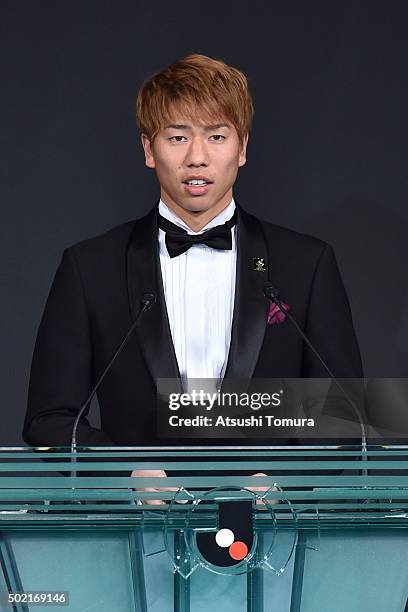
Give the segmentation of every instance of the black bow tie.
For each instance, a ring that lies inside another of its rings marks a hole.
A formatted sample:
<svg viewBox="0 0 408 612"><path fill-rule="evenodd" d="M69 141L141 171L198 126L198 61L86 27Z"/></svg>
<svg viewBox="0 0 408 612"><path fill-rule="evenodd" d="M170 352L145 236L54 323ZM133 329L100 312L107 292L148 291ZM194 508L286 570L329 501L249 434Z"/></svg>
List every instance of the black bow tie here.
<svg viewBox="0 0 408 612"><path fill-rule="evenodd" d="M222 225L216 226L199 234L188 234L187 231L174 224L162 216L158 214L158 227L166 233L165 239L166 247L171 258L173 258L187 251L192 245L203 243L212 248L223 250L232 250L232 245L231 228L235 225L237 218L237 213L235 209L234 216Z"/></svg>

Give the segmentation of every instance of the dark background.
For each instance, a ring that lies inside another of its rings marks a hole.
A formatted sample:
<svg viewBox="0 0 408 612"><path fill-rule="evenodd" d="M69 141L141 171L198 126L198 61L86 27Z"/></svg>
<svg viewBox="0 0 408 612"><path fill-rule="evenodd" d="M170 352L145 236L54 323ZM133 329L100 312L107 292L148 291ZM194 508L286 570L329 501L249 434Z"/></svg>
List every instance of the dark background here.
<svg viewBox="0 0 408 612"><path fill-rule="evenodd" d="M407 163L408 55L407 18L403 3L337 2L251 2L240 5L235 2L123 2L85 1L2 2L0 18L1 37L1 133L0 199L1 203L0 311L1 331L1 405L0 444L20 444L31 357L36 331L50 285L64 247L145 213L156 201L159 193L153 171L145 168L134 113L136 90L151 73L192 51L222 59L246 72L254 99L256 114L248 151L248 163L241 171L234 195L243 206L261 218L318 236L334 245L350 300L367 376L408 376L407 211L408 182Z"/></svg>

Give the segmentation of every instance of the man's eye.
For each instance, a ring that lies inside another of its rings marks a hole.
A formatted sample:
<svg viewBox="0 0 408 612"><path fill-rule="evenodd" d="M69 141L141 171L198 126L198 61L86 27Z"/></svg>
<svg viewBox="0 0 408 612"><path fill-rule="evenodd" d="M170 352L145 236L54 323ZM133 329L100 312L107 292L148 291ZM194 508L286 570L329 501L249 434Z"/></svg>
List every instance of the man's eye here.
<svg viewBox="0 0 408 612"><path fill-rule="evenodd" d="M181 135L177 135L169 138L170 141L175 142L182 142L183 137L185 139L186 137Z"/></svg>
<svg viewBox="0 0 408 612"><path fill-rule="evenodd" d="M216 142L222 142L220 141L225 140L225 136L224 136L220 134L215 134L217 135L213 135L209 138L213 138Z"/></svg>

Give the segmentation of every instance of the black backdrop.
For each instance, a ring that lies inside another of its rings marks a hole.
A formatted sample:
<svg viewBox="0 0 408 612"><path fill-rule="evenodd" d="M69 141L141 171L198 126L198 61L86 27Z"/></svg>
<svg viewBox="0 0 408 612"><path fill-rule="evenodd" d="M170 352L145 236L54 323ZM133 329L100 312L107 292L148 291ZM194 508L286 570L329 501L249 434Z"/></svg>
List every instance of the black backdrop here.
<svg viewBox="0 0 408 612"><path fill-rule="evenodd" d="M242 205L262 218L317 236L334 244L352 306L366 373L371 376L408 376L407 211L408 180L407 163L408 56L407 19L404 3L340 2L252 2L248 3L224 2L191 3L184 0L152 3L105 0L20 2L2 0L0 12L1 44L1 162L0 169L1 217L1 354L1 411L0 444L19 444L26 399L29 368L36 330L53 276L64 247L145 213L157 200L158 188L152 171L145 168L134 117L135 91L149 74L191 51L218 57L242 69L248 76L256 111L246 166L241 170L235 193Z"/></svg>

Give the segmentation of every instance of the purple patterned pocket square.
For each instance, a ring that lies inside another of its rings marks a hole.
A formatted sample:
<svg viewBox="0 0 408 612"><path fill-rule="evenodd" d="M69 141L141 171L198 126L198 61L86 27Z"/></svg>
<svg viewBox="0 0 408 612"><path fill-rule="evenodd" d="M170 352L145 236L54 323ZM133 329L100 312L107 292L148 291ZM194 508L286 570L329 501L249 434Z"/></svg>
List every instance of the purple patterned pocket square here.
<svg viewBox="0 0 408 612"><path fill-rule="evenodd" d="M279 308L274 302L270 302L267 323L269 325L281 323L285 322L286 316ZM285 310L290 310L290 306L283 302L282 301L282 305Z"/></svg>

